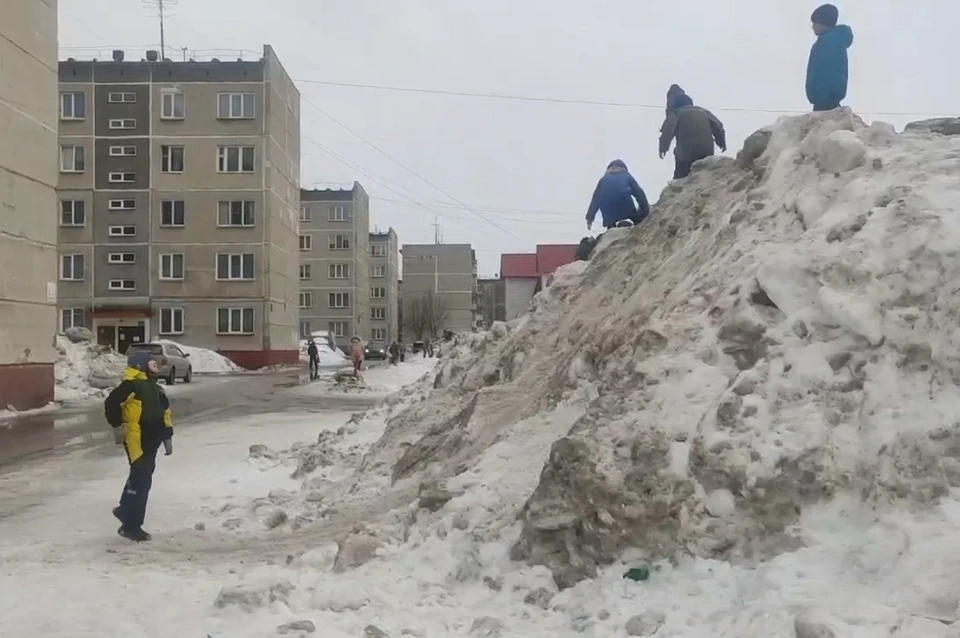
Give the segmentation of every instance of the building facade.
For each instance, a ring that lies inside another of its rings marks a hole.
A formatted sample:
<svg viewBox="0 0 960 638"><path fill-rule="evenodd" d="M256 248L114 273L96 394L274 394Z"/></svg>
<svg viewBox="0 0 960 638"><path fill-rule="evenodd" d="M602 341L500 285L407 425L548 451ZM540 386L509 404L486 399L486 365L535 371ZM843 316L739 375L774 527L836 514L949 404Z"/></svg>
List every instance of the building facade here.
<svg viewBox="0 0 960 638"><path fill-rule="evenodd" d="M470 331L478 325L478 310L477 265L475 253L470 244L407 244L401 249L403 268L403 335L406 340L440 337L444 329L459 332ZM416 325L420 322L414 309L416 304L422 304L431 297L437 300L436 310L430 311L438 316L438 324L434 330Z"/></svg>
<svg viewBox="0 0 960 638"><path fill-rule="evenodd" d="M481 327L488 328L496 321L505 321L505 283L502 279L490 278L478 279L479 300L478 305L481 322Z"/></svg>
<svg viewBox="0 0 960 638"><path fill-rule="evenodd" d="M369 340L374 341L383 341L389 344L399 338L399 248L397 233L391 228L384 232L370 232L370 325Z"/></svg>
<svg viewBox="0 0 960 638"><path fill-rule="evenodd" d="M369 197L361 185L355 182L351 189L302 190L300 194L299 285L300 335L305 338L313 331L330 330L342 345L342 339L358 335L369 341L371 302L369 208Z"/></svg>
<svg viewBox="0 0 960 638"><path fill-rule="evenodd" d="M248 368L297 361L298 219L300 156L300 94L270 46L259 61L170 62L148 50L145 60L125 61L123 51L114 51L113 61L66 61L60 63L60 173L59 177L60 329L81 325L93 329L99 343L124 351L130 344L160 336L216 350Z"/></svg>
<svg viewBox="0 0 960 638"><path fill-rule="evenodd" d="M531 299L540 291L550 285L555 271L560 267L576 260L577 244L544 244L537 246L536 253L524 253L502 254L500 278L503 285L503 317L508 321L517 318L529 308Z"/></svg>
<svg viewBox="0 0 960 638"><path fill-rule="evenodd" d="M40 407L54 399L54 362L57 355L53 345L56 332L57 260L56 192L57 86L58 21L56 0L25 0L0 3L0 57L3 69L0 73L0 239L0 408L11 406L20 409Z"/></svg>

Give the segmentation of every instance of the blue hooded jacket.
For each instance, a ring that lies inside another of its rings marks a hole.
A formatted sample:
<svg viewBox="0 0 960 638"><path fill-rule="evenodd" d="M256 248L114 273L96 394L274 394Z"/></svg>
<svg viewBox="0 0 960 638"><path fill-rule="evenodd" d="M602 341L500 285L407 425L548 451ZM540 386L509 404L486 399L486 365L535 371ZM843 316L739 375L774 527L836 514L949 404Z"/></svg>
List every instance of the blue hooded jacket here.
<svg viewBox="0 0 960 638"><path fill-rule="evenodd" d="M848 58L847 49L853 44L853 34L851 28L845 25L838 25L820 34L811 49L807 70L806 91L808 101L816 107L836 107L846 97L848 81Z"/></svg>
<svg viewBox="0 0 960 638"><path fill-rule="evenodd" d="M622 160L614 160L608 166L606 173L599 181L593 194L586 217L587 222L592 224L598 211L601 212L604 228L613 228L619 221L630 220L636 224L641 222L649 215L649 205L645 193L630 173ZM634 197L637 201L637 205L634 204Z"/></svg>

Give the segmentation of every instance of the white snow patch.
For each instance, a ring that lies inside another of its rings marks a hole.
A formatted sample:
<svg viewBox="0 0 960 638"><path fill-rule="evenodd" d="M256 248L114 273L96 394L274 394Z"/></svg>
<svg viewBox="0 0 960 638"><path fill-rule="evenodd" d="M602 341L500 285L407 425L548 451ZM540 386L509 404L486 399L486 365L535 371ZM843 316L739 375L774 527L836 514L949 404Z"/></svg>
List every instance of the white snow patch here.
<svg viewBox="0 0 960 638"><path fill-rule="evenodd" d="M245 370L226 357L212 350L187 345L167 339L155 339L153 343L172 345L181 349L184 353L189 355L189 359L195 374L218 374L240 372Z"/></svg>
<svg viewBox="0 0 960 638"><path fill-rule="evenodd" d="M91 342L73 343L63 336L57 336L57 349L60 356L54 367L55 381L55 401L60 402L72 402L103 397L120 381L126 365L126 358L118 354L110 348L101 346Z"/></svg>

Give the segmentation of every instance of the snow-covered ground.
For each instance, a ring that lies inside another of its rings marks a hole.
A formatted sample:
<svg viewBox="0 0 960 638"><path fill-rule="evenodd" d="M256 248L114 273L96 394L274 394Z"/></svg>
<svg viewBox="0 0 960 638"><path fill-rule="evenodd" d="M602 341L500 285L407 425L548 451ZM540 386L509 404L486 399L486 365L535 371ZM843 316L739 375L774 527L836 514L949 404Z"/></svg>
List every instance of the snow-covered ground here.
<svg viewBox="0 0 960 638"><path fill-rule="evenodd" d="M363 383L359 385L338 384L331 374L322 375L319 380L302 386L297 390L298 394L313 396L332 394L353 393L374 396L385 396L411 383L436 366L438 359L418 357L408 357L404 363L392 366L385 362L374 362L372 367L361 372ZM352 369L349 360L343 359L343 369Z"/></svg>
<svg viewBox="0 0 960 638"><path fill-rule="evenodd" d="M179 348L188 355L195 374L217 374L237 372L244 370L232 361L216 352L208 349L189 346L174 341L163 339L157 339L152 342L173 345Z"/></svg>
<svg viewBox="0 0 960 638"><path fill-rule="evenodd" d="M320 367L331 367L339 365L349 365L350 361L343 352L338 349L332 349L325 343L317 343ZM309 342L305 340L300 340L300 361L304 364L309 363L309 359L308 350Z"/></svg>

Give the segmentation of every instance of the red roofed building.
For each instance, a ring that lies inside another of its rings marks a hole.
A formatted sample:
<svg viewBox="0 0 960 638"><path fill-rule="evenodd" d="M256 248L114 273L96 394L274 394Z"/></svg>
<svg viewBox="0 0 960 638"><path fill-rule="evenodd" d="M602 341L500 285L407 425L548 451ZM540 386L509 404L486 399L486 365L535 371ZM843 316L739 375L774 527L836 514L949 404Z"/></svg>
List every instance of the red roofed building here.
<svg viewBox="0 0 960 638"><path fill-rule="evenodd" d="M501 255L500 279L504 282L504 317L508 321L517 317L527 309L533 296L549 284L555 271L561 266L575 261L576 244L546 244L537 246L536 253L517 253Z"/></svg>

